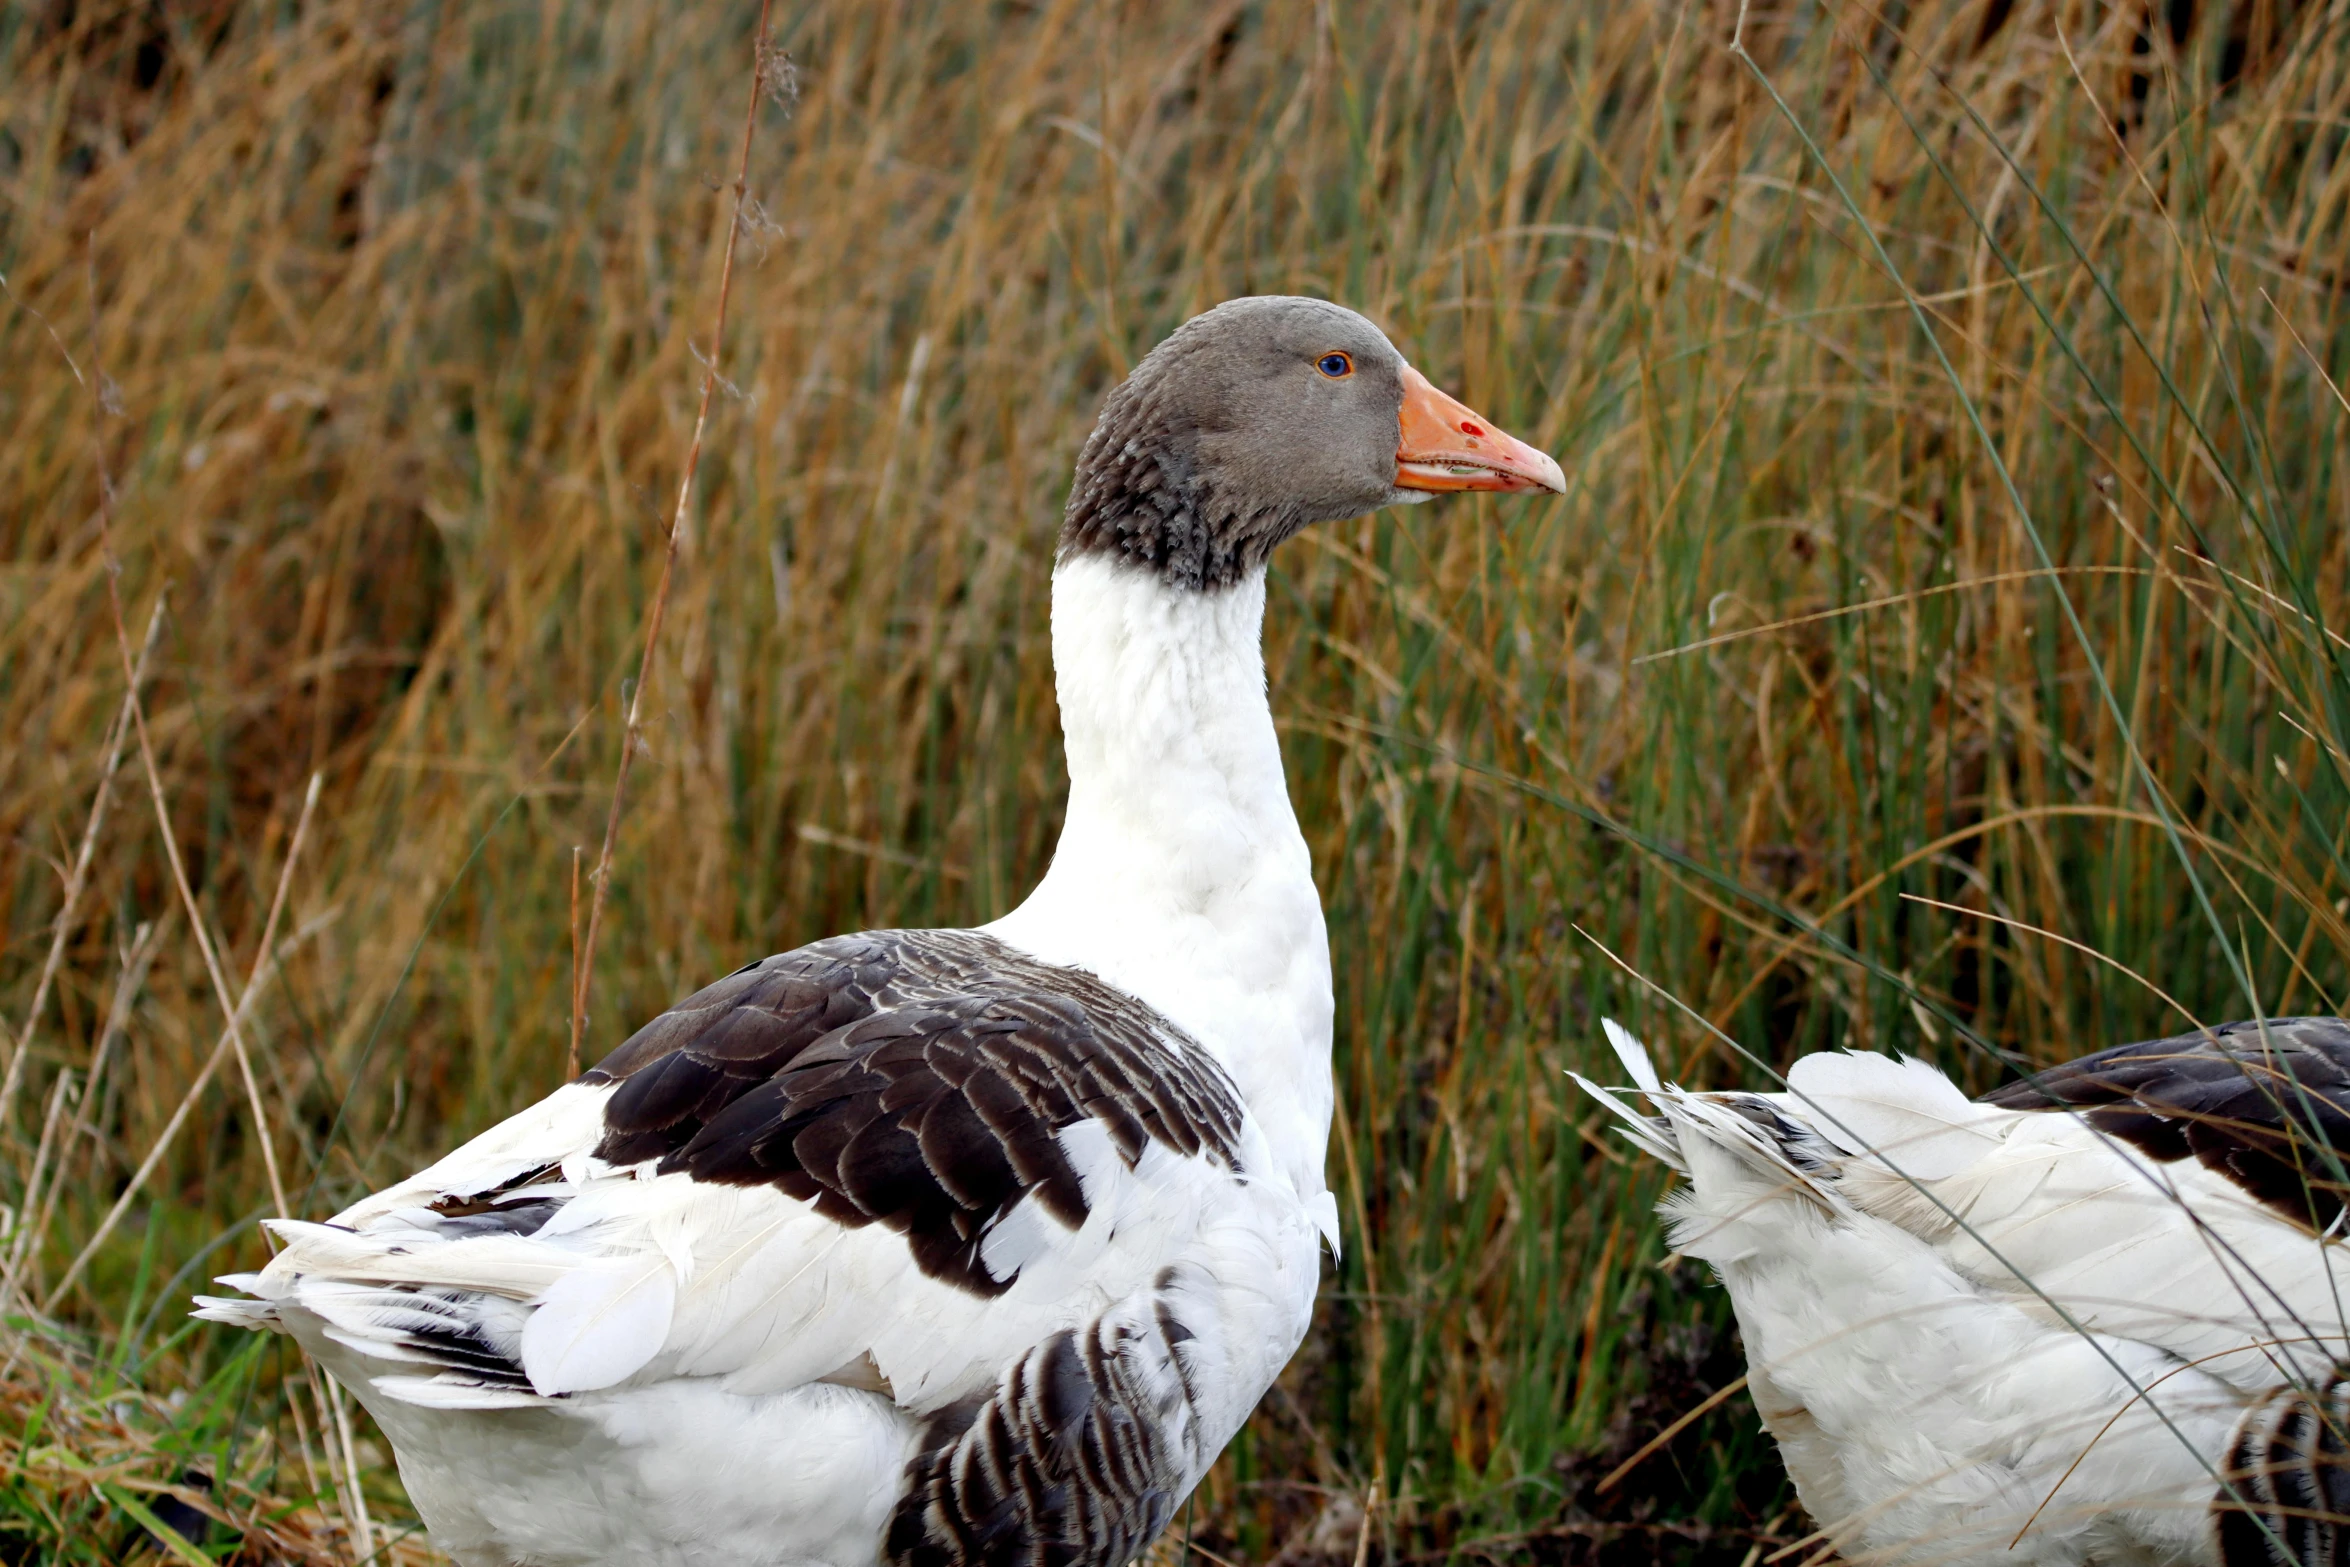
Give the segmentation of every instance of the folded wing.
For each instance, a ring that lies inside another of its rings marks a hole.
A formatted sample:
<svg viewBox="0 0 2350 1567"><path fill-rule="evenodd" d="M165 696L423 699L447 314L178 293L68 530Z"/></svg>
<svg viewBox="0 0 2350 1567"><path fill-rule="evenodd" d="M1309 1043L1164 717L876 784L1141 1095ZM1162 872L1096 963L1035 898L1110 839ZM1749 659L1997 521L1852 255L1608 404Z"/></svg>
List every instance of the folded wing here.
<svg viewBox="0 0 2350 1567"><path fill-rule="evenodd" d="M499 1407L667 1375L712 1376L747 1394L829 1379L887 1391L910 1410L934 1410L987 1385L1035 1345L1149 1284L1229 1205L1255 1135L1222 1068L1168 1020L1089 975L1040 963L976 931L925 931L838 937L744 968L655 1019L583 1079L327 1225L280 1225L289 1245L263 1273L233 1281L262 1300L208 1302L207 1314L248 1325L269 1312L301 1311L327 1339L397 1368L375 1379L385 1393L440 1407Z"/></svg>

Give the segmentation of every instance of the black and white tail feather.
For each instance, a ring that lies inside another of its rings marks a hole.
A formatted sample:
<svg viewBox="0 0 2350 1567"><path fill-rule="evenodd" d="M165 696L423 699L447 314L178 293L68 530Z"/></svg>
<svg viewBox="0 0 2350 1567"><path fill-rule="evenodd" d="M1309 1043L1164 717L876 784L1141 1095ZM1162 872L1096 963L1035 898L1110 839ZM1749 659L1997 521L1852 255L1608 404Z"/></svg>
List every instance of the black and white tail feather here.
<svg viewBox="0 0 2350 1567"><path fill-rule="evenodd" d="M1751 1391L1828 1546L1849 1563L2037 1563L2050 1567L2350 1567L2350 1386L2343 1381L2350 1266L2339 1246L2339 1150L2349 1148L2350 1023L2292 1018L2117 1048L1972 1101L1929 1064L1865 1053L1816 1053L1795 1062L1783 1093L1695 1092L1662 1082L1642 1044L1611 1020L1604 1029L1634 1088L1578 1083L1621 1118L1623 1135L1688 1178L1662 1207L1676 1249L1710 1263L1728 1288L1749 1356Z"/></svg>
<svg viewBox="0 0 2350 1567"><path fill-rule="evenodd" d="M348 1226L272 1220L267 1226L288 1246L302 1245L314 1271L302 1280L297 1303L328 1340L388 1369L372 1379L378 1392L422 1408L479 1410L525 1408L542 1402L523 1366L522 1342L531 1307L516 1295L403 1280L393 1260L449 1242L498 1236L525 1238L536 1234L574 1192L568 1185L540 1183L520 1193L507 1192L449 1214L414 1207L390 1211L364 1236ZM226 1274L216 1282L246 1293L238 1297L196 1296L195 1318L252 1330L286 1330L279 1287L265 1284L260 1273ZM337 1264L351 1268L354 1278L334 1275Z"/></svg>

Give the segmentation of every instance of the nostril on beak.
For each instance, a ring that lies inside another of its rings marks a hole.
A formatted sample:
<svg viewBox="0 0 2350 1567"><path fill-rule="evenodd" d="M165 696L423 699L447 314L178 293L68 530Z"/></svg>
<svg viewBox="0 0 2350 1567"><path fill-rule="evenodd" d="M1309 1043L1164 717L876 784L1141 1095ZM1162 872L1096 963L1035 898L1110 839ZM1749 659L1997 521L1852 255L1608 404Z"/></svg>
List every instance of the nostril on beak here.
<svg viewBox="0 0 2350 1567"><path fill-rule="evenodd" d="M1462 421L1460 425L1462 432L1472 437L1481 436L1486 433L1481 426L1469 421Z"/></svg>

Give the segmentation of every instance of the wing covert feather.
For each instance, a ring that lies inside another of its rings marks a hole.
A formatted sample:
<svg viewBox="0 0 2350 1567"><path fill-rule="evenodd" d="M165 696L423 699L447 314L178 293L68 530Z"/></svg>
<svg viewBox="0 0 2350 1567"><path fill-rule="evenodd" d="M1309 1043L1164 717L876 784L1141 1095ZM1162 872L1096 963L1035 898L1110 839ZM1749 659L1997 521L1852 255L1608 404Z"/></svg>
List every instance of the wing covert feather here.
<svg viewBox="0 0 2350 1567"><path fill-rule="evenodd" d="M1983 1101L2008 1110L2080 1110L2091 1124L2160 1163L2175 1164L2191 1157L2289 1220L2321 1233L2340 1221L2350 1189L2342 1161L2350 1151L2350 1023L2338 1018L2303 1017L2230 1023L2199 1033L2115 1046L2001 1087Z"/></svg>
<svg viewBox="0 0 2350 1567"><path fill-rule="evenodd" d="M1237 1091L1211 1057L1166 1017L1085 972L1043 964L992 937L969 931L880 931L830 939L741 969L653 1020L584 1078L614 1084L597 1155L617 1165L657 1160L659 1172L719 1185L770 1185L846 1226L880 1224L904 1237L923 1273L988 1296L1012 1282L990 1270L981 1243L1027 1197L1072 1231L1086 1222L1086 1191L1059 1135L1085 1119L1100 1120L1129 1170L1152 1142L1238 1170L1241 1111Z"/></svg>

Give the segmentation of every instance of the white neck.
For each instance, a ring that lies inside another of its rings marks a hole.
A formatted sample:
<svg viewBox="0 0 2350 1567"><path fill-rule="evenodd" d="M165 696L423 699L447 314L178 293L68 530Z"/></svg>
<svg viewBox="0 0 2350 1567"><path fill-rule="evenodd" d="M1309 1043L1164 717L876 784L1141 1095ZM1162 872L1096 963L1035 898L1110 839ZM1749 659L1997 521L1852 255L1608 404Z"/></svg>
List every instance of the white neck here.
<svg viewBox="0 0 2350 1567"><path fill-rule="evenodd" d="M1070 781L1067 816L1052 866L1030 898L990 929L1048 960L1086 967L1166 1013L1219 1055L1271 1135L1293 1120L1291 1140L1310 1140L1311 1191L1317 1191L1329 1112L1330 978L1326 935L1305 845L1291 806L1267 698L1261 644L1265 584L1261 570L1230 589L1202 593L1168 588L1151 574L1092 554L1061 561L1054 574L1052 624L1055 673Z"/></svg>

